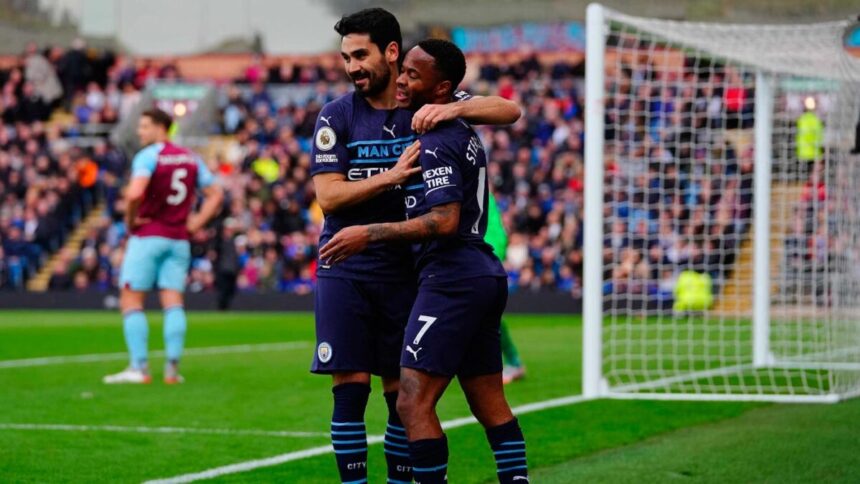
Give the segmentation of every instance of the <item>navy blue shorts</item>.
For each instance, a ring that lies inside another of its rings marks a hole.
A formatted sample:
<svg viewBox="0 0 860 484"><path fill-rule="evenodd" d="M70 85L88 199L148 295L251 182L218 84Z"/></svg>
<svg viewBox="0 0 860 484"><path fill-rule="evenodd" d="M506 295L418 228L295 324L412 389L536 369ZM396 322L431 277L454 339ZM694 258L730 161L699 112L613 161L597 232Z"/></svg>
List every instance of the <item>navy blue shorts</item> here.
<svg viewBox="0 0 860 484"><path fill-rule="evenodd" d="M311 370L314 373L328 374L338 372L366 372L387 377L398 377L400 354L402 347L404 331L416 293L415 285L409 282L381 283L321 277L317 281L315 296L316 350Z"/></svg>
<svg viewBox="0 0 860 484"><path fill-rule="evenodd" d="M506 305L508 293L506 278L481 277L442 284L421 284L408 323L400 363L402 367L420 370L436 375L468 377L494 374L502 371L502 361L500 339L500 321Z"/></svg>

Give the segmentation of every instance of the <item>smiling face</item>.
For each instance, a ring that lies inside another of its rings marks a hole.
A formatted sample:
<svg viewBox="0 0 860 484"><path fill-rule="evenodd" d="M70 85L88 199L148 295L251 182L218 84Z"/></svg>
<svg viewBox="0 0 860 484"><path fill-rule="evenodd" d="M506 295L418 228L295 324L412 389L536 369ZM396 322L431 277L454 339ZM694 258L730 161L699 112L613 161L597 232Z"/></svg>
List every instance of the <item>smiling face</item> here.
<svg viewBox="0 0 860 484"><path fill-rule="evenodd" d="M354 33L342 37L341 53L344 63L345 71L353 82L357 93L365 97L373 98L384 92L390 83L393 68L399 55L399 50L396 43L392 42L386 47L384 52L380 50L379 46L371 41L370 35Z"/></svg>
<svg viewBox="0 0 860 484"><path fill-rule="evenodd" d="M428 103L440 102L440 98L450 97L451 81L442 80L442 76L435 67L435 59L422 49L416 46L409 51L404 59L400 74L396 81L396 91L395 98L399 107L415 110Z"/></svg>

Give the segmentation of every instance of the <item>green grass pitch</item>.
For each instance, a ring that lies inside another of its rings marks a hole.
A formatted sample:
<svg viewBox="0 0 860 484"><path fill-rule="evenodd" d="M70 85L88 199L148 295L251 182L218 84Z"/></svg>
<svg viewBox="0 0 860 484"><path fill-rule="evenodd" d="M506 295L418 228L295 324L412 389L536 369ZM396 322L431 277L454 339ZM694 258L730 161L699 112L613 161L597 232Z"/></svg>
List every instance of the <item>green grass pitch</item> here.
<svg viewBox="0 0 860 484"><path fill-rule="evenodd" d="M124 347L118 314L105 312L0 311L0 482L138 482L181 475L327 445L331 405L329 379L308 373L313 347L313 319L311 314L189 313L188 348L218 348L192 351L182 362L186 385L168 387L159 382L163 358L152 358L155 382L148 386L106 386L100 383L102 375L122 369ZM524 414L520 419L527 439L533 483L600 482L859 482L860 474L860 399L834 405L782 405L598 400ZM516 406L580 393L581 327L579 316L511 316L508 320L529 372L527 379L508 387L509 401ZM448 480L454 484L494 482L491 452L478 425L468 425L448 431L451 457ZM331 453L215 478L217 482L333 483L338 480ZM455 383L439 405L443 421L470 415ZM377 380L367 414L368 434L380 435L384 428L384 405ZM382 445L370 446L370 483L385 482ZM149 313L151 350L162 349L160 312ZM62 358L76 355L101 355L96 357Z"/></svg>

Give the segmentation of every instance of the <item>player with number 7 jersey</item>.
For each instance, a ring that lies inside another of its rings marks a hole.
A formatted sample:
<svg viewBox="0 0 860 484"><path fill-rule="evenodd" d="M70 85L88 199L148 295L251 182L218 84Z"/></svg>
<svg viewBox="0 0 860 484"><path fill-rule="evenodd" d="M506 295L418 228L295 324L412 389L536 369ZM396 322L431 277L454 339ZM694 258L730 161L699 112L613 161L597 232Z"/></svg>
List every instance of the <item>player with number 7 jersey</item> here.
<svg viewBox="0 0 860 484"><path fill-rule="evenodd" d="M457 377L473 413L483 426L496 459L498 481L504 484L528 480L525 441L521 430L504 396L500 339L500 321L508 296L506 272L491 248L484 240L488 221L486 209L489 193L486 175L486 153L475 131L460 118L437 124L436 129L421 135L420 178L407 182L406 221L346 227L321 248L320 256L332 264L338 264L359 252L371 242L413 242L413 251L419 278L418 292L407 323L401 356L400 391L396 407L408 437L408 449L415 481L427 484L447 483L448 443L436 412L436 405L453 378ZM416 110L428 104L450 103L454 101L453 90L462 80L466 69L465 56L455 44L443 40L430 39L419 42L404 58L401 73L396 82L398 105Z"/></svg>
<svg viewBox="0 0 860 484"><path fill-rule="evenodd" d="M169 384L182 382L178 367L184 344L186 328L183 293L191 260L189 235L202 228L221 209L222 191L214 182L214 176L199 157L190 150L169 142L167 133L172 123L170 116L156 108L143 113L138 128L138 135L144 148L133 158L131 180L126 190L126 223L131 236L128 240L120 275L120 300L125 338L130 357L129 367L121 372L106 376L103 381L108 384L150 382L147 351L148 327L143 308L145 294L156 287L160 290L161 303L164 310L164 336L167 361L163 380ZM199 190L205 197L199 213L191 214Z"/></svg>

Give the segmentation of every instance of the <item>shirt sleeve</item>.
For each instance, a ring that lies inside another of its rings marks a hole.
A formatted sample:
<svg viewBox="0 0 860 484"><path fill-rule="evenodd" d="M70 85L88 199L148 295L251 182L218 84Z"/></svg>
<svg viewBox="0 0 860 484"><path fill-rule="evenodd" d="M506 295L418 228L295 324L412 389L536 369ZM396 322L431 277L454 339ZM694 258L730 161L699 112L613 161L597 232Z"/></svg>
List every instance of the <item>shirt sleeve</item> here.
<svg viewBox="0 0 860 484"><path fill-rule="evenodd" d="M349 151L346 145L348 137L346 128L348 120L346 120L341 107L333 103L329 103L322 109L316 123L314 134L314 141L311 156L311 175L333 172L347 173L349 169Z"/></svg>
<svg viewBox="0 0 860 484"><path fill-rule="evenodd" d="M197 165L198 169L197 180L197 189L204 189L210 186L214 183L215 179L214 175L201 158L197 157Z"/></svg>
<svg viewBox="0 0 860 484"><path fill-rule="evenodd" d="M437 137L425 136L421 138L422 144L419 160L422 168L422 175L424 184L425 200L427 207L432 207L449 203L463 201L462 180L462 170L457 160L456 151L453 147L443 142Z"/></svg>
<svg viewBox="0 0 860 484"><path fill-rule="evenodd" d="M139 177L143 177L150 178L155 170L157 163L157 154L158 148L150 146L138 152L132 162L132 178Z"/></svg>

